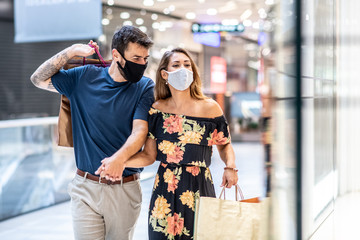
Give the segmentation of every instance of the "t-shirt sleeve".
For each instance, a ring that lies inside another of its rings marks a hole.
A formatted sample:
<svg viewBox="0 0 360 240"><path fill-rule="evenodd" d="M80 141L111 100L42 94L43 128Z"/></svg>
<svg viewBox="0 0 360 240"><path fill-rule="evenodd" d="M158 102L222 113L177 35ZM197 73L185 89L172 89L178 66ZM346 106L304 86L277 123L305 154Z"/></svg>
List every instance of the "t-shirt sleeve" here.
<svg viewBox="0 0 360 240"><path fill-rule="evenodd" d="M70 97L72 93L78 82L78 80L81 76L84 71L85 71L86 67L77 67L67 70L60 70L58 73L51 77L52 84L59 93L68 97Z"/></svg>
<svg viewBox="0 0 360 240"><path fill-rule="evenodd" d="M154 114L150 109L150 114L148 120L148 138L154 139L156 140L155 130L156 118L157 114Z"/></svg>
<svg viewBox="0 0 360 240"><path fill-rule="evenodd" d="M142 95L141 98L138 103L135 111L133 119L139 119L143 120L148 121L149 112L150 108L154 101L154 83L151 81L150 81L145 91Z"/></svg>
<svg viewBox="0 0 360 240"><path fill-rule="evenodd" d="M224 145L231 142L231 138L229 130L229 126L225 117L223 116L216 118L216 128L212 131L210 133L208 138L207 139L208 141L208 145Z"/></svg>

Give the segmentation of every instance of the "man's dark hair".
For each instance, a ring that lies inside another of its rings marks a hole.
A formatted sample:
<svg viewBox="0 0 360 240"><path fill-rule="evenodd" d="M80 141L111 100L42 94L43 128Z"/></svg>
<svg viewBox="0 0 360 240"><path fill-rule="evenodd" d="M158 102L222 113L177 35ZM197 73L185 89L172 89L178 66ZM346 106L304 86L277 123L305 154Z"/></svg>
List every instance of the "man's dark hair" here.
<svg viewBox="0 0 360 240"><path fill-rule="evenodd" d="M148 49L153 45L153 41L143 32L138 28L133 26L130 26L126 25L114 33L112 40L112 49L116 49L120 54L124 55L124 53L128 46L129 42L136 43Z"/></svg>

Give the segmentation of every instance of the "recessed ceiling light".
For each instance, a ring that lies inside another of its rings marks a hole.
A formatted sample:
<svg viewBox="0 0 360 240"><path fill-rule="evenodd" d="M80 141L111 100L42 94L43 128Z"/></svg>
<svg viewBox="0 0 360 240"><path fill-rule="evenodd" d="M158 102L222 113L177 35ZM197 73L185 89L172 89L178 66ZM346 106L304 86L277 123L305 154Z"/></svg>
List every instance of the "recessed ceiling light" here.
<svg viewBox="0 0 360 240"><path fill-rule="evenodd" d="M109 25L110 21L109 19L105 18L103 19L102 20L102 25Z"/></svg>
<svg viewBox="0 0 360 240"><path fill-rule="evenodd" d="M114 5L114 0L108 0L107 3L107 4L111 6Z"/></svg>
<svg viewBox="0 0 360 240"><path fill-rule="evenodd" d="M106 14L108 14L108 15L112 14L112 8L107 8L106 10Z"/></svg>
<svg viewBox="0 0 360 240"><path fill-rule="evenodd" d="M122 19L128 19L130 17L130 13L126 12L121 12L120 17Z"/></svg>
<svg viewBox="0 0 360 240"><path fill-rule="evenodd" d="M137 18L135 22L136 22L137 25L142 25L144 22L145 21L141 18Z"/></svg>
<svg viewBox="0 0 360 240"><path fill-rule="evenodd" d="M167 8L166 7L163 11L163 13L167 15L170 14L170 10Z"/></svg>
<svg viewBox="0 0 360 240"><path fill-rule="evenodd" d="M144 6L153 6L154 5L154 1L152 0L144 0L143 3Z"/></svg>
<svg viewBox="0 0 360 240"><path fill-rule="evenodd" d="M155 22L152 24L152 28L157 29L160 27L160 23L159 22Z"/></svg>
<svg viewBox="0 0 360 240"><path fill-rule="evenodd" d="M146 33L147 32L147 28L144 26L140 26L139 28L141 31Z"/></svg>
<svg viewBox="0 0 360 240"><path fill-rule="evenodd" d="M144 16L145 14L146 16L147 11L145 9L141 9L140 12L140 14Z"/></svg>
<svg viewBox="0 0 360 240"><path fill-rule="evenodd" d="M124 21L123 26L127 25L132 26L133 25L132 21L131 21L127 20L129 21Z"/></svg>
<svg viewBox="0 0 360 240"><path fill-rule="evenodd" d="M184 16L188 19L195 19L196 18L196 14L193 12L190 12L186 13L186 16Z"/></svg>
<svg viewBox="0 0 360 240"><path fill-rule="evenodd" d="M157 20L158 19L158 15L156 14L152 14L151 17L152 20Z"/></svg>
<svg viewBox="0 0 360 240"><path fill-rule="evenodd" d="M217 10L213 8L209 8L211 9L207 9L207 14L210 15L216 15L217 14Z"/></svg>
<svg viewBox="0 0 360 240"><path fill-rule="evenodd" d="M171 5L167 8L171 11L174 11L175 10L175 6L173 5Z"/></svg>

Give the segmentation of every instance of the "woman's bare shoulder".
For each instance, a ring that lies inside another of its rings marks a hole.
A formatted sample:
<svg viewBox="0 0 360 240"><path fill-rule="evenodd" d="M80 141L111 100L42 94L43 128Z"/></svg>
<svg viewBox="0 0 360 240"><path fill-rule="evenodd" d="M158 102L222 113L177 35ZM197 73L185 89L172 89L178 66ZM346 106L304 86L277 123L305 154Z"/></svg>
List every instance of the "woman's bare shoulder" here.
<svg viewBox="0 0 360 240"><path fill-rule="evenodd" d="M223 112L219 104L214 100L210 98L202 100L201 101L201 107L203 114L211 118L217 117L223 115Z"/></svg>
<svg viewBox="0 0 360 240"><path fill-rule="evenodd" d="M165 99L161 99L156 101L155 101L152 106L152 108L153 108L157 109L161 111L166 110L167 104L167 100Z"/></svg>

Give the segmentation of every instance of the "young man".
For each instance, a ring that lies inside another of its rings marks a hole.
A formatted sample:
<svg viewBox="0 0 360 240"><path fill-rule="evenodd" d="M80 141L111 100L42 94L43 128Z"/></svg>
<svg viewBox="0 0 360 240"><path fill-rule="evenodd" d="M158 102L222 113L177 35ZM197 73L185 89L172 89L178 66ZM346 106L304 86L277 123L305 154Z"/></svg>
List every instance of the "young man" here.
<svg viewBox="0 0 360 240"><path fill-rule="evenodd" d="M145 141L148 130L147 118L149 109L153 102L153 92L154 84L152 80L143 76L149 55L149 49L153 44L150 38L136 27L124 26L114 34L112 41L112 62L109 68L96 67L91 65L65 70L60 70L71 57L78 56L85 57L94 54L95 49L86 44L75 44L57 54L42 64L31 76L31 80L37 87L62 94L70 99L74 147L77 169L76 176L69 185L68 190L71 200L74 233L76 239L132 239L136 221L140 213L142 197L139 179L139 174L143 169L131 168L124 169L123 162L141 149ZM107 171L108 175L100 177L94 173L105 158L107 162ZM122 178L112 178L118 176L123 171ZM90 43L97 48L97 44L91 41Z"/></svg>

